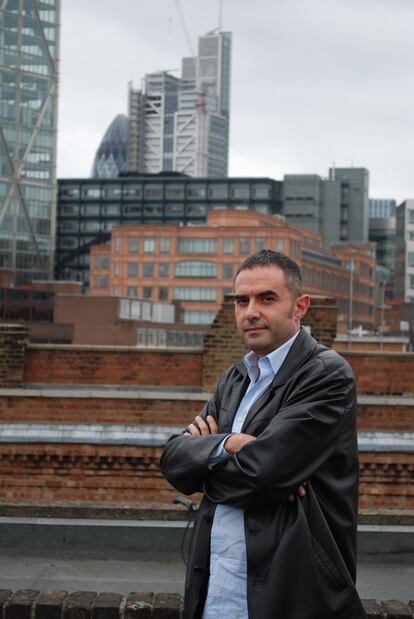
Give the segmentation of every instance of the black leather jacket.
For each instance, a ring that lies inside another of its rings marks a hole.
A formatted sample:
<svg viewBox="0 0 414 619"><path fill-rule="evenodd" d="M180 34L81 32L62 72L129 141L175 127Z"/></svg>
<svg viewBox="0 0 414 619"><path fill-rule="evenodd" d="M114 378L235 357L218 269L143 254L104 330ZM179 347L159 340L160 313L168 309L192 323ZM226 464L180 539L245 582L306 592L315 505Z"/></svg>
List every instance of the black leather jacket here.
<svg viewBox="0 0 414 619"><path fill-rule="evenodd" d="M243 361L223 374L212 397L203 409L202 415L213 414L218 424L219 434L200 437L173 436L168 443L161 460L162 473L176 489L188 495L198 491L204 492L193 534L186 582L185 619L199 619L203 610L209 575L210 534L216 503L230 505L244 509L248 569L247 590L250 619L360 619L366 617L355 588L356 562L356 534L358 487L358 457L356 427L356 397L353 373L346 361L335 352L319 345L303 328L270 387L252 406L241 431L257 436L257 440L249 443L236 455L223 463L212 465L209 459L211 453L231 429L234 415L249 382ZM289 503L288 496L307 481L306 496Z"/></svg>

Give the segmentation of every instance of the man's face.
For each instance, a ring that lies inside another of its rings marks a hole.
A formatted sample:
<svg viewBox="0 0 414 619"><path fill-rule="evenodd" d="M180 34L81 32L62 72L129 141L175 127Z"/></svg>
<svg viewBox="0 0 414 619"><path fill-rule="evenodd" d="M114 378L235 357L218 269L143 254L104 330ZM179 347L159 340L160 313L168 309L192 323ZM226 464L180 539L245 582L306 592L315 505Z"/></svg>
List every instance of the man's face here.
<svg viewBox="0 0 414 619"><path fill-rule="evenodd" d="M235 315L238 330L246 346L261 356L265 356L280 346L294 335L300 329L300 322L309 307L309 295L303 295L294 299L286 286L284 272L278 266L268 266L242 270L236 278L234 287Z"/></svg>

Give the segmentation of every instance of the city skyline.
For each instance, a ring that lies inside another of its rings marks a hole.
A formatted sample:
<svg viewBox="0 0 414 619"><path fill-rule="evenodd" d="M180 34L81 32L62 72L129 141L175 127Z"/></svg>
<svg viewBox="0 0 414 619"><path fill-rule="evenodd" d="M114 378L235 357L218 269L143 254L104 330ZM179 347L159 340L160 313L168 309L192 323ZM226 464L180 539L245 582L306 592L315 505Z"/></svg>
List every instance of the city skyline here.
<svg viewBox="0 0 414 619"><path fill-rule="evenodd" d="M410 28L414 14L414 5L407 0L397 0L392 5L384 0L367 0L363 3L317 0L311 6L303 0L283 1L275 5L268 0L260 0L254 7L246 1L225 0L223 4L222 29L233 32L233 57L229 176L268 176L277 179L288 173L314 173L323 175L330 165L364 167L371 171L371 196L395 198L400 202L414 193L414 183L411 172L411 157L414 129L411 59L414 49ZM59 127L58 175L62 177L87 176L102 135L116 114L127 112L128 80L139 86L140 75L165 68L178 69L181 57L191 54L174 1L156 0L148 6L133 6L125 0L118 3L116 14L110 1L82 3L74 0L63 4L62 19L61 86ZM203 4L181 0L180 7L194 49L198 36L219 26L218 3Z"/></svg>

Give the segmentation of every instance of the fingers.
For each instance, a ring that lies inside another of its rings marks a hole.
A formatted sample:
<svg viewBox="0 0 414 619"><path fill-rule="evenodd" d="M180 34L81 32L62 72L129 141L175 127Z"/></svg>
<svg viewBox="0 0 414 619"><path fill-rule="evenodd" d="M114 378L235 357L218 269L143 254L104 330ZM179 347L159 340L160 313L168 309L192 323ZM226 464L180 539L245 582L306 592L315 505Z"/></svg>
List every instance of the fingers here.
<svg viewBox="0 0 414 619"><path fill-rule="evenodd" d="M297 488L296 493L299 497L303 497L306 495L306 491L305 487L307 483L308 482L305 482ZM290 494L288 497L288 501L292 503L295 499L295 495L294 494Z"/></svg>
<svg viewBox="0 0 414 619"><path fill-rule="evenodd" d="M201 435L203 436L217 433L217 425L213 417L208 415L206 421L200 416L196 416L193 422L189 424L186 429L186 433L190 435L197 436Z"/></svg>

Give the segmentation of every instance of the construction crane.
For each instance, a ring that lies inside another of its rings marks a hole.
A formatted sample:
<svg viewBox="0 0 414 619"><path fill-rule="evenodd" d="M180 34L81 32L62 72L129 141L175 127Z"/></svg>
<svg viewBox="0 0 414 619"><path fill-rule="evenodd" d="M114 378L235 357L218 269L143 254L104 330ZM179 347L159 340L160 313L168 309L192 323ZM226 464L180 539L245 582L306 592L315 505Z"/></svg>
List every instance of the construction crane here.
<svg viewBox="0 0 414 619"><path fill-rule="evenodd" d="M179 0L175 0L175 4L177 12L184 34L185 37L192 57L196 56L195 55L191 40L185 20L181 10L181 8Z"/></svg>

